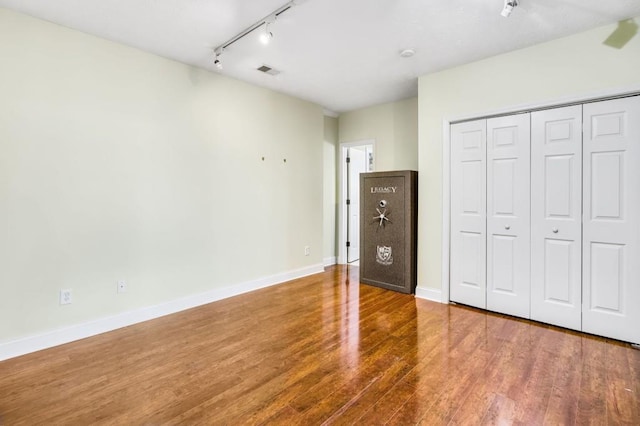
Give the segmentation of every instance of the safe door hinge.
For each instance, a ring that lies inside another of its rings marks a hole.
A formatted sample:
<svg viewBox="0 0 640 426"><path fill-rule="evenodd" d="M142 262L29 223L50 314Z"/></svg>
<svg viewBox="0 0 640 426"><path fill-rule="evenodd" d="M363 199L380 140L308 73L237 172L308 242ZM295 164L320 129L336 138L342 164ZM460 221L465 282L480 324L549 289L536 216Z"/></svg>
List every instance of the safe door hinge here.
<svg viewBox="0 0 640 426"><path fill-rule="evenodd" d="M350 243L348 240L346 243L346 247L350 247Z"/></svg>
<svg viewBox="0 0 640 426"><path fill-rule="evenodd" d="M348 199L346 201L347 206L348 205L350 205L350 201L352 200Z"/></svg>
<svg viewBox="0 0 640 426"><path fill-rule="evenodd" d="M346 163L350 163L350 157L346 157Z"/></svg>

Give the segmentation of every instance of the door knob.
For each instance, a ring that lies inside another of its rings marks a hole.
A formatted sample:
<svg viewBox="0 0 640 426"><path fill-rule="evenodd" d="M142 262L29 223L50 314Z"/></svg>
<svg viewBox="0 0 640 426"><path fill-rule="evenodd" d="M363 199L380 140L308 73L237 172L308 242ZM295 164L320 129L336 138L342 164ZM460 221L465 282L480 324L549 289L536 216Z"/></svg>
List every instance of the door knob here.
<svg viewBox="0 0 640 426"><path fill-rule="evenodd" d="M510 225L505 225L505 229L508 230L510 229Z"/></svg>
<svg viewBox="0 0 640 426"><path fill-rule="evenodd" d="M558 228L552 228L552 232L554 233L558 233L559 229L558 231Z"/></svg>

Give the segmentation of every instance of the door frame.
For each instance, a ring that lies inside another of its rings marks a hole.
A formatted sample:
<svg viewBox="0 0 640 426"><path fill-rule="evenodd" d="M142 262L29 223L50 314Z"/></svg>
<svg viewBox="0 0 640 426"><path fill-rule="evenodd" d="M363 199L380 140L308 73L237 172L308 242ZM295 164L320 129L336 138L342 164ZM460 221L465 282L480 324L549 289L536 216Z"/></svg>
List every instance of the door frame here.
<svg viewBox="0 0 640 426"><path fill-rule="evenodd" d="M451 211L450 200L451 202L450 128L451 124L467 121L489 118L520 113L531 112L544 109L555 108L619 98L640 95L640 85L635 85L625 88L612 89L557 98L551 100L527 104L514 105L478 113L449 117L445 117L442 122L442 232L441 243L442 259L442 272L440 292L429 289L417 289L416 294L430 300L446 304L450 303L449 287L450 283L450 252L451 224L450 217Z"/></svg>
<svg viewBox="0 0 640 426"><path fill-rule="evenodd" d="M346 241L346 228L348 219L346 215L346 159L346 150L351 147L371 145L373 155L373 168L375 171L376 157L376 144L374 139L367 139L348 142L340 143L339 156L338 160L340 164L338 168L338 255L337 264L347 264Z"/></svg>

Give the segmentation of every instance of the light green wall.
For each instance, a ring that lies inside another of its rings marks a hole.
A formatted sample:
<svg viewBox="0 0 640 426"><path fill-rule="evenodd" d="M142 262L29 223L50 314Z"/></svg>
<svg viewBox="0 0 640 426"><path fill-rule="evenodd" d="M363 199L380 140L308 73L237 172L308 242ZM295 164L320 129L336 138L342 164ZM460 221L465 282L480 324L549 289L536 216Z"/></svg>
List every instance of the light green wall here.
<svg viewBox="0 0 640 426"><path fill-rule="evenodd" d="M570 97L589 96L594 93L620 88L640 88L640 35L636 37L621 50L614 49L601 44L617 26L612 25L600 28L433 74L422 76L419 80L419 198L418 285L425 288L440 289L442 274L442 219L443 197L442 186L443 120L483 115L499 109L515 109L521 106L549 102L559 102Z"/></svg>
<svg viewBox="0 0 640 426"><path fill-rule="evenodd" d="M418 170L418 98L411 98L406 100L378 105L341 114L339 118L339 139L340 143L352 142L371 139L375 139L375 163L376 171L401 170Z"/></svg>
<svg viewBox="0 0 640 426"><path fill-rule="evenodd" d="M324 179L323 193L324 195L324 202L323 251L323 255L324 259L329 259L337 256L337 230L336 226L337 216L337 177L336 170L338 159L337 155L338 145L338 119L333 117L325 116L324 121L323 165Z"/></svg>
<svg viewBox="0 0 640 426"><path fill-rule="evenodd" d="M0 343L7 341L287 271L321 264L323 248L323 110L316 105L9 11L0 8L0 248ZM65 306L57 304L60 288L73 288L74 304ZM122 278L128 280L128 293L116 295L116 281ZM304 256L304 245L311 246L311 256Z"/></svg>

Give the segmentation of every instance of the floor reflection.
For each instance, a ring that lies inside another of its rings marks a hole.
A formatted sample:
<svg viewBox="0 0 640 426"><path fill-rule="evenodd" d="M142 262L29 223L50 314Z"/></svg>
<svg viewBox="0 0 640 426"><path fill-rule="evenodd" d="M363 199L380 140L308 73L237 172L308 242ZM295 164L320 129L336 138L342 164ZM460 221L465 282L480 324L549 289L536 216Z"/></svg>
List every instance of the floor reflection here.
<svg viewBox="0 0 640 426"><path fill-rule="evenodd" d="M360 283L356 266L334 266L321 273L19 358L0 362L0 415L7 424L94 424L97 418L108 424L466 424L640 424L640 353L621 343L467 307L441 304Z"/></svg>

